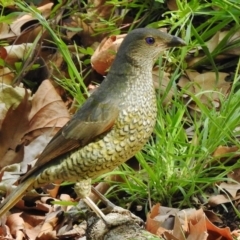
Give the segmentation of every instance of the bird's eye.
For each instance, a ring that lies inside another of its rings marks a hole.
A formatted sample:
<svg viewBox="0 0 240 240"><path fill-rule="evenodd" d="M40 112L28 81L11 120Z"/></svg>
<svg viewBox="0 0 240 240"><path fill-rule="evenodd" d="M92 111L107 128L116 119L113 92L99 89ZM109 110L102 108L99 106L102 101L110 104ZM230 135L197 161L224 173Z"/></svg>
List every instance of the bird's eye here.
<svg viewBox="0 0 240 240"><path fill-rule="evenodd" d="M149 37L145 38L146 43L150 45L154 44L155 43L155 39L152 37Z"/></svg>

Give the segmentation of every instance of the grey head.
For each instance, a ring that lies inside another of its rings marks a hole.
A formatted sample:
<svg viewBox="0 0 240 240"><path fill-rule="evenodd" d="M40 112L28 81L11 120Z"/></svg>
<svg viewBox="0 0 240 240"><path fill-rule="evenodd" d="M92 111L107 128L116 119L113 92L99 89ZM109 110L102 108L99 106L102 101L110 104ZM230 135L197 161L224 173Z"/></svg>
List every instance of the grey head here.
<svg viewBox="0 0 240 240"><path fill-rule="evenodd" d="M120 59L124 58L124 61L129 61L136 65L141 65L144 63L146 65L150 64L152 66L154 62L160 54L162 52L168 48L182 46L186 45L182 39L160 31L156 29L146 28L141 28L130 31L127 35L121 45L119 49L117 54L116 59Z"/></svg>

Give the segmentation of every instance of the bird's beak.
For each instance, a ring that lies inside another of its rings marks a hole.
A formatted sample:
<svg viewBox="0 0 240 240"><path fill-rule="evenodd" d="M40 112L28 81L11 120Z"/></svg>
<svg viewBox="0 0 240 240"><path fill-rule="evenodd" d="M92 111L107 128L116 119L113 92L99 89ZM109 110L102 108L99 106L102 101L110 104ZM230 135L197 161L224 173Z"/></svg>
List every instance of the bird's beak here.
<svg viewBox="0 0 240 240"><path fill-rule="evenodd" d="M186 44L181 38L173 36L171 40L169 40L171 41L167 43L168 47L177 47L180 46L178 47L185 46L186 46Z"/></svg>

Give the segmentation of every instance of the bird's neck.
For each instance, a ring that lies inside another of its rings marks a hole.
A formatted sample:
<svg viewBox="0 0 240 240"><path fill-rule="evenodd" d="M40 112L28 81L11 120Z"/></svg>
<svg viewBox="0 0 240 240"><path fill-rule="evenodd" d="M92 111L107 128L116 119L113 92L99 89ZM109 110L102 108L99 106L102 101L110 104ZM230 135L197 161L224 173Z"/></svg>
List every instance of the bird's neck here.
<svg viewBox="0 0 240 240"><path fill-rule="evenodd" d="M126 58L126 55L125 58L120 61L116 61L114 62L108 75L112 77L110 78L116 80L114 81L116 85L122 85L126 84L129 86L133 86L137 87L138 85L142 87L142 84L151 85L152 87L152 80L151 82L152 76L152 62L151 62L136 60L132 58Z"/></svg>
<svg viewBox="0 0 240 240"><path fill-rule="evenodd" d="M148 99L152 99L153 95L155 96L153 83L152 76L152 64L132 64L132 62L126 61L118 65L112 66L112 67L108 75L109 79L114 79L113 85L114 91L116 91L118 95L117 97L121 100L126 99L126 102L130 98L138 99L140 97L144 97L147 102Z"/></svg>

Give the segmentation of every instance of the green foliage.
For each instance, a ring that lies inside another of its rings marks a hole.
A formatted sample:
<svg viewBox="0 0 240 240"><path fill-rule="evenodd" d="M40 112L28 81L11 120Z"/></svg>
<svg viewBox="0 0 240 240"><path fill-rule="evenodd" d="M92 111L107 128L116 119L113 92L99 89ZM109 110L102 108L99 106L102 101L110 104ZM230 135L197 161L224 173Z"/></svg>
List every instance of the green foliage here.
<svg viewBox="0 0 240 240"><path fill-rule="evenodd" d="M67 201L51 201L51 204L62 206L77 206L78 203L77 202Z"/></svg>
<svg viewBox="0 0 240 240"><path fill-rule="evenodd" d="M14 0L0 0L0 6L5 7L14 5Z"/></svg>

